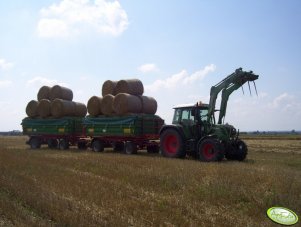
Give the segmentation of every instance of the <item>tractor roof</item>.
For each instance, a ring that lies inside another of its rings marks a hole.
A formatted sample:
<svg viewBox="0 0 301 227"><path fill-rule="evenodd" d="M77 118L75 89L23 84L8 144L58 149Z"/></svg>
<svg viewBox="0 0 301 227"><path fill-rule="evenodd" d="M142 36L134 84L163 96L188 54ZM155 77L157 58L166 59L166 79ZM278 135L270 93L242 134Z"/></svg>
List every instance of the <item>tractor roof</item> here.
<svg viewBox="0 0 301 227"><path fill-rule="evenodd" d="M173 107L173 109L188 108L200 107L201 108L208 108L209 105L207 104L201 103L203 102L197 102L199 103L189 104L181 104Z"/></svg>

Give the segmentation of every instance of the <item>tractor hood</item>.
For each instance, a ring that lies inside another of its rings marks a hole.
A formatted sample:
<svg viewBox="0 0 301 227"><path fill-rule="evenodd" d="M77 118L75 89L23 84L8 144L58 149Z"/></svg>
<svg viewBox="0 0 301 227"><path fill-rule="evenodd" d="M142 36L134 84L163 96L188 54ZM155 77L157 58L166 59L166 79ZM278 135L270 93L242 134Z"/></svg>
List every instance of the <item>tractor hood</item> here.
<svg viewBox="0 0 301 227"><path fill-rule="evenodd" d="M217 125L213 125L213 127L211 129L210 134L214 136L223 141L227 141L231 138L235 137L237 134L237 130L232 125L226 124L221 124Z"/></svg>

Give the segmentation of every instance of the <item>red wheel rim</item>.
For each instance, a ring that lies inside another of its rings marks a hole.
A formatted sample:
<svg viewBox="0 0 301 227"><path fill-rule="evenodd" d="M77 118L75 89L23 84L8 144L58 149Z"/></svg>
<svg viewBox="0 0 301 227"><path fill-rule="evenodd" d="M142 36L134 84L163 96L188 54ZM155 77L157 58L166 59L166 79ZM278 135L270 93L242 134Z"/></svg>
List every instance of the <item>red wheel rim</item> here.
<svg viewBox="0 0 301 227"><path fill-rule="evenodd" d="M205 144L203 150L203 154L206 159L210 159L214 157L215 152L213 144Z"/></svg>
<svg viewBox="0 0 301 227"><path fill-rule="evenodd" d="M176 153L179 147L179 142L176 136L174 135L167 135L164 141L164 150L169 153L174 153L172 154Z"/></svg>

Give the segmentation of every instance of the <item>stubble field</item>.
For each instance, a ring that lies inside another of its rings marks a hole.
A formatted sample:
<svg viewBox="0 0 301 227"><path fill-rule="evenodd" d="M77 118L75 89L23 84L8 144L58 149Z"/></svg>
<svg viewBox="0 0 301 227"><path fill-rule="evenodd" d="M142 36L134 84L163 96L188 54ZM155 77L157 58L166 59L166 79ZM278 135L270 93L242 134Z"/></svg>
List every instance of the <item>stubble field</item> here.
<svg viewBox="0 0 301 227"><path fill-rule="evenodd" d="M272 226L276 225L266 217L266 210L273 206L282 206L292 209L301 217L301 138L297 136L293 139L285 137L269 138L245 138L249 148L247 160L243 162L225 161L218 163L204 163L194 160L186 159L182 160L162 158L158 155L150 155L142 151L137 155L128 155L118 154L108 150L102 153L96 153L89 151L80 151L74 148L67 151L50 150L46 148L31 151L25 143L27 137L0 137L0 226L253 226Z"/></svg>

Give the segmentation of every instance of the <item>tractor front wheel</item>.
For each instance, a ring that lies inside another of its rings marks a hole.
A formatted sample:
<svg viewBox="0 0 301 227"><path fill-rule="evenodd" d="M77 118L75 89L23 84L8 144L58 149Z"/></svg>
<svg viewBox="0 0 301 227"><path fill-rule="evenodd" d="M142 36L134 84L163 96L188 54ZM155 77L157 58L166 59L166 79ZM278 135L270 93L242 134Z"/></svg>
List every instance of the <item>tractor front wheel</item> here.
<svg viewBox="0 0 301 227"><path fill-rule="evenodd" d="M160 136L160 147L162 155L166 157L173 158L184 158L186 155L186 153L183 139L181 135L176 129L170 128L163 131Z"/></svg>
<svg viewBox="0 0 301 227"><path fill-rule="evenodd" d="M236 160L241 161L245 160L248 151L247 146L242 140L239 139L229 147L226 151L226 158L229 160Z"/></svg>
<svg viewBox="0 0 301 227"><path fill-rule="evenodd" d="M198 151L199 159L202 161L208 162L215 161L221 161L224 157L224 150L222 145L218 140L209 138L207 139L205 139L199 142L198 147Z"/></svg>

